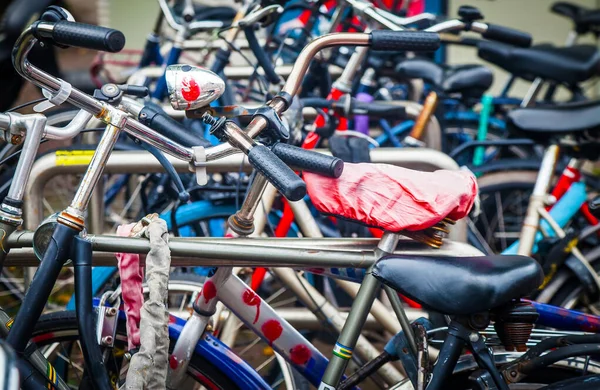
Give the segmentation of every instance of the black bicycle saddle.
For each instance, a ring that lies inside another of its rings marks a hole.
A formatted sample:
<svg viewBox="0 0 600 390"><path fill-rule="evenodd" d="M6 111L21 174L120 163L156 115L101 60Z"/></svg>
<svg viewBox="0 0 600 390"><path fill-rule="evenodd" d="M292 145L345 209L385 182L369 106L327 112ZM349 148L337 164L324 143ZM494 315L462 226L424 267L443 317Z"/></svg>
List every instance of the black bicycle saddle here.
<svg viewBox="0 0 600 390"><path fill-rule="evenodd" d="M500 67L516 76L529 80L533 80L538 77L548 81L552 81L573 86L585 81L600 73L600 52L595 45L580 45L562 48L546 44L539 45L528 48L521 48L489 41L482 41L477 44L479 57Z"/></svg>
<svg viewBox="0 0 600 390"><path fill-rule="evenodd" d="M539 264L530 257L514 255L499 255L475 257L458 257L391 255L379 260L374 267L373 275L382 282L429 309L445 314L454 315L469 315L493 309L529 294L543 282L543 273Z"/></svg>

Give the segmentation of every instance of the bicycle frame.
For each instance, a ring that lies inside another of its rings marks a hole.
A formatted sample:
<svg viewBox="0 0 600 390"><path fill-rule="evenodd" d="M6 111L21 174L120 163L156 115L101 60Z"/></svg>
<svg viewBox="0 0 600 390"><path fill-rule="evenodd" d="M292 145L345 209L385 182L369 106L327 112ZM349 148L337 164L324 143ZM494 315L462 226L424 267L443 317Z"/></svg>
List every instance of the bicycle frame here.
<svg viewBox="0 0 600 390"><path fill-rule="evenodd" d="M180 340L199 339L223 286L235 299L230 305L253 324L259 324L263 337L282 353L289 347L289 359L303 368L311 364L315 370L319 370L324 361L317 356L312 363L313 353L310 346L281 337L288 326L271 317L272 312L242 283L232 282L231 267L237 258L259 265L261 260L269 258L274 262L270 265L303 267L326 266L369 268L384 254L393 253L398 243L397 234L386 234L373 250L327 251L327 243L322 250L314 240L297 244L299 248L280 246L288 244L277 240L272 247L257 245L256 241L246 247L238 240L211 239L204 246L194 240L169 242L173 253L190 257L200 254L220 259L222 265L206 283L197 303L196 315L188 322L182 331ZM68 250L73 245L79 250L73 260L76 267L90 267L92 263L92 249L103 237L77 237L84 227L84 215L94 187L98 181L121 129L136 127L140 138L188 161L196 162L189 155L188 150L159 137L156 133L128 121L124 114L118 110L101 104L77 91L74 101L90 110L107 122L107 127L71 205L62 213L35 279L23 303L27 310L19 311L7 341L22 352L60 269L70 254ZM319 387L323 389L335 388L344 371L379 286L379 282L367 271L353 308L343 328L332 359L327 366ZM446 374L454 368L461 345L457 343L444 343L441 362L435 367L434 380L439 383L428 387L436 390ZM253 183L243 207L235 214L239 217L252 218L267 182L260 174ZM148 252L148 243L139 239L120 239L113 237L104 237L108 249L135 252ZM181 340L176 346L169 364L179 370L197 343L186 344ZM403 319L404 313L396 295L388 294L413 350L411 341L412 330ZM101 364L90 368L93 379L100 388L110 388L105 371ZM88 338L81 341L84 356L101 356L99 346ZM220 157L228 154L231 149L226 145L206 150L207 156ZM48 75L31 67L25 71L17 68L22 74L26 74L39 81ZM255 136L263 129L258 120L248 127L248 135ZM297 73L290 83L292 88L283 90L293 96L299 83ZM309 49L316 50L334 39L330 37ZM345 35L349 43L360 43L367 37L357 36L356 41ZM273 108L282 111L282 105L275 102ZM255 309L260 309L267 317L260 321L261 314ZM299 73L306 70L306 64L302 63ZM27 30L21 38L28 44L27 39ZM81 312L82 306L77 305L79 314L91 314ZM499 374L492 367L490 375ZM85 282L78 277L78 283ZM87 297L80 297L80 302ZM86 359L86 364L93 363Z"/></svg>

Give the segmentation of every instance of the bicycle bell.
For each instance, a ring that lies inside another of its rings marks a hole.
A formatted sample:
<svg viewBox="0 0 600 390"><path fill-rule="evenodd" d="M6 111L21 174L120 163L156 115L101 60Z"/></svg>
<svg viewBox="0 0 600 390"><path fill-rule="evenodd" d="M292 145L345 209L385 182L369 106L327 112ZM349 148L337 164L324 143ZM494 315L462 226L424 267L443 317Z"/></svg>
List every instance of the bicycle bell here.
<svg viewBox="0 0 600 390"><path fill-rule="evenodd" d="M171 65L167 67L165 76L171 105L175 110L185 110L194 109L206 106L221 96L225 89L225 82L216 74L209 70L194 66L186 65Z"/></svg>

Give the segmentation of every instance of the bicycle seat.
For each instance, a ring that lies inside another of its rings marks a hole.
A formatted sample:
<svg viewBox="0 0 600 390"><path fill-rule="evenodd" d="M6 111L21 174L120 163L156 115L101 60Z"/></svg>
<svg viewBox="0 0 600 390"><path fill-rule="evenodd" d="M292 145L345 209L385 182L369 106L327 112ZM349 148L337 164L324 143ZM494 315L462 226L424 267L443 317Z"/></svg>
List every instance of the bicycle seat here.
<svg viewBox="0 0 600 390"><path fill-rule="evenodd" d="M487 67L480 65L464 65L450 66L440 65L425 59L408 59L398 64L395 70L398 75L406 79L422 79L427 83L431 84L436 89L447 94L456 93L461 93L467 97L480 98L483 94L493 83L493 73Z"/></svg>
<svg viewBox="0 0 600 390"><path fill-rule="evenodd" d="M423 230L436 224L446 218L457 220L467 215L471 208L477 195L477 184L472 174L462 171L439 170L434 172L421 172L385 164L372 164L368 163L358 164L346 163L342 175L336 179L305 172L303 176L307 186L307 191L313 204L320 212L361 223L368 226L381 228L391 232Z"/></svg>
<svg viewBox="0 0 600 390"><path fill-rule="evenodd" d="M573 86L589 79L600 72L600 53L595 45L579 45L571 47L560 48L545 44L540 45L529 48L519 48L494 42L482 41L478 45L478 55L483 59L490 62L519 77L529 80L539 77L545 80L553 81Z"/></svg>
<svg viewBox="0 0 600 390"><path fill-rule="evenodd" d="M565 2L556 2L551 6L551 11L555 13L566 17L572 20L576 31L581 34L594 30L594 28L600 26L600 10L594 10L586 8L576 4Z"/></svg>
<svg viewBox="0 0 600 390"><path fill-rule="evenodd" d="M547 107L522 108L513 110L508 114L507 121L507 125L509 129L520 133L526 137L533 139L541 143L546 143L557 137L561 137L567 135L585 135L600 131L600 101L569 103Z"/></svg>
<svg viewBox="0 0 600 390"><path fill-rule="evenodd" d="M500 255L472 257L417 256L404 255L392 255L381 258L374 266L373 275L382 282L431 310L450 315L467 315L481 312L496 308L527 295L541 285L544 276L540 265L530 257L513 255L507 256Z"/></svg>

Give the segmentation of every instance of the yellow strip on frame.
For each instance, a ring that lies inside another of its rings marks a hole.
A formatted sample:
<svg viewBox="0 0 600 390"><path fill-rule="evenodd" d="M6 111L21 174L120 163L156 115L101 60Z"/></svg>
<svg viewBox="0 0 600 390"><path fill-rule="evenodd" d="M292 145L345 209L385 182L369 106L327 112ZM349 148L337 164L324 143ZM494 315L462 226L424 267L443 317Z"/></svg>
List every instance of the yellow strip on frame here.
<svg viewBox="0 0 600 390"><path fill-rule="evenodd" d="M56 165L59 166L85 165L89 165L90 162L94 154L95 150L58 150L55 152L56 160Z"/></svg>

